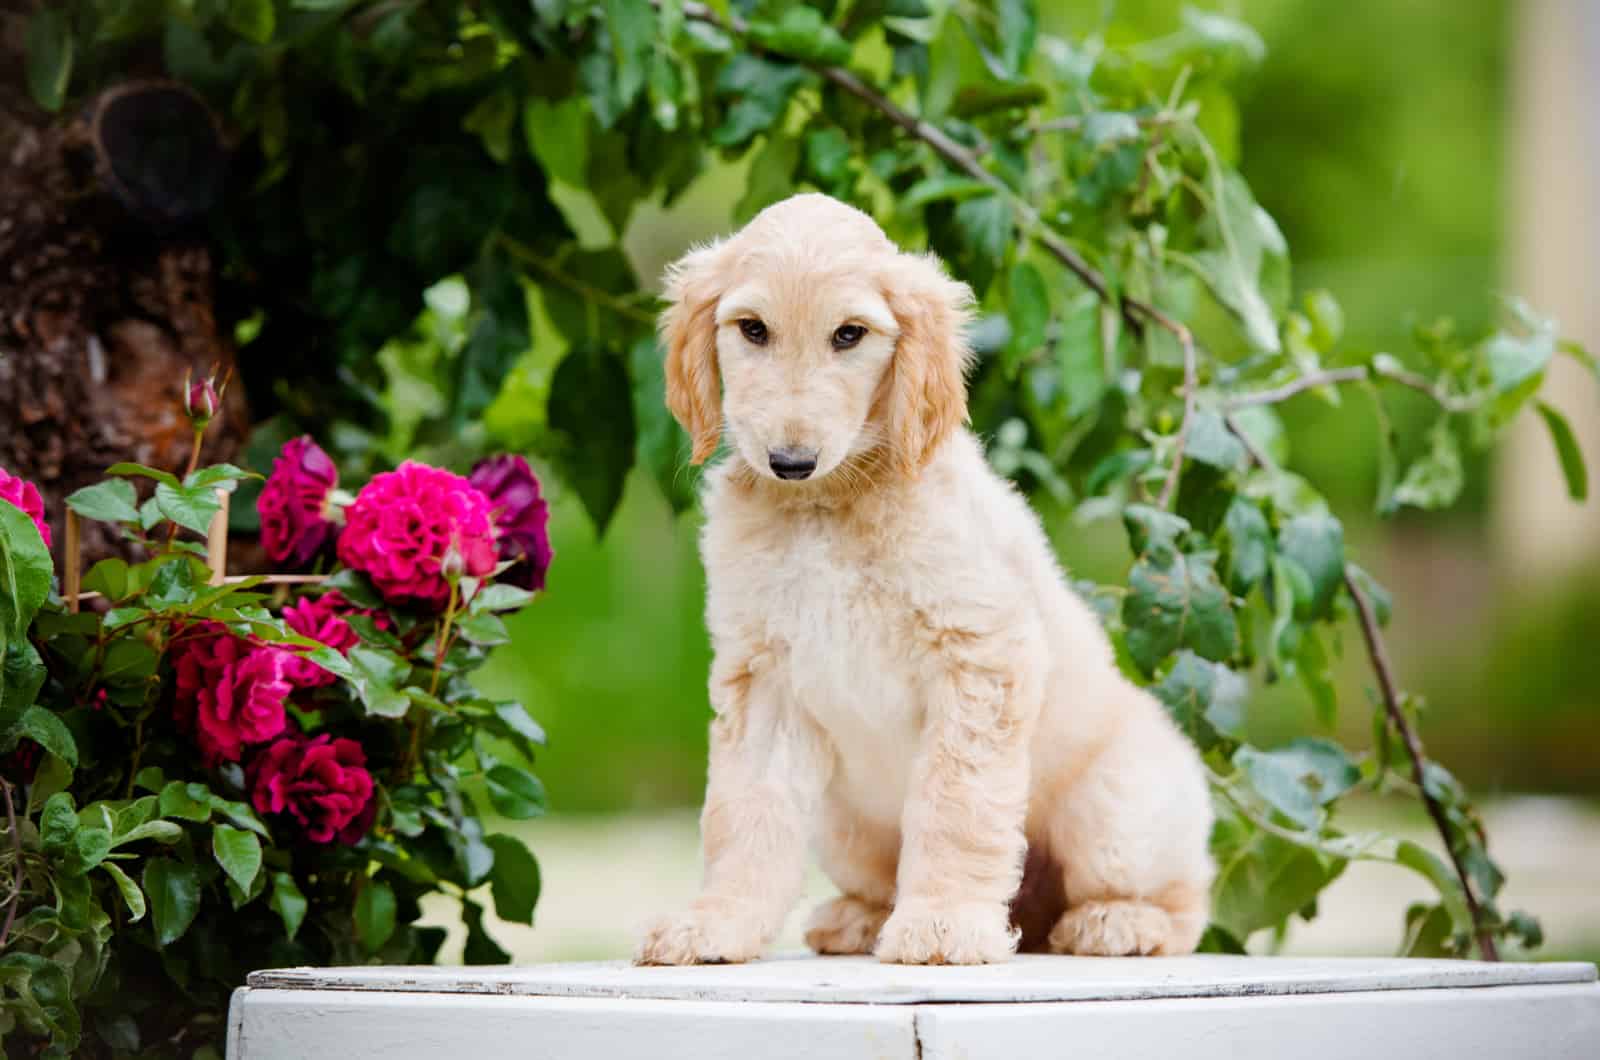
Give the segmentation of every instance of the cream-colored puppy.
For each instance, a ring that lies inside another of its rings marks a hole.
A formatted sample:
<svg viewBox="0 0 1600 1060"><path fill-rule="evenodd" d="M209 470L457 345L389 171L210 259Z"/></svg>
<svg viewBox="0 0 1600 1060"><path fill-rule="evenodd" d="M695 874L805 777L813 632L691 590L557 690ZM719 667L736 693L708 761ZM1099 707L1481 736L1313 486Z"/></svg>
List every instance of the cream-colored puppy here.
<svg viewBox="0 0 1600 1060"><path fill-rule="evenodd" d="M703 556L708 578L707 620L714 646L709 782L702 818L704 892L687 910L652 927L636 954L642 964L749 961L776 935L800 892L808 844L842 893L816 911L805 939L814 950L917 964L1003 961L1018 947L1092 955L1189 953L1208 922L1210 802L1199 758L1154 699L1121 676L1094 613L1066 586L1035 514L987 464L979 443L964 427L969 288L946 277L935 258L900 252L866 214L815 193L770 206L733 237L690 252L667 275L667 404L692 436L695 462L711 456L726 429L733 453L705 475Z"/></svg>

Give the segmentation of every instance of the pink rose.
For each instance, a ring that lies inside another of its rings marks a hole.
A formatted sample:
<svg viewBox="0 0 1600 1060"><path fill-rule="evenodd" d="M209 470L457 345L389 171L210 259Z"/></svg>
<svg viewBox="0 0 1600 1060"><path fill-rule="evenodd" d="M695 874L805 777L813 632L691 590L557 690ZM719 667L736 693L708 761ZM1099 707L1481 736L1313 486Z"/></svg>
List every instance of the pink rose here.
<svg viewBox="0 0 1600 1060"><path fill-rule="evenodd" d="M263 547L274 562L304 566L321 550L335 532L336 526L330 517L329 496L337 483L337 470L331 458L306 435L287 442L275 462L257 503Z"/></svg>
<svg viewBox="0 0 1600 1060"><path fill-rule="evenodd" d="M282 616L286 624L297 633L347 655L359 642L359 636L346 620L347 616L358 614L372 617L379 628L388 628L387 615L353 606L338 591L329 591L318 595L306 595L283 608ZM286 675L292 684L302 689L328 685L338 680L333 674L307 659L297 650L292 649L286 668Z"/></svg>
<svg viewBox="0 0 1600 1060"><path fill-rule="evenodd" d="M395 470L375 475L345 512L346 524L338 539L338 559L347 566L366 573L389 603L418 603L436 610L444 606L450 593L445 571L479 577L491 573L496 563L496 545L489 501L461 475L407 460Z"/></svg>
<svg viewBox="0 0 1600 1060"><path fill-rule="evenodd" d="M548 534L549 509L541 494L539 482L523 456L502 454L479 462L472 470L468 481L489 499L497 531L499 559L516 561L497 579L530 590L543 590L553 553Z"/></svg>
<svg viewBox="0 0 1600 1060"><path fill-rule="evenodd" d="M0 468L0 500L7 501L20 509L32 519L46 547L51 547L52 543L51 531L45 519L41 496L36 486L31 482L9 474L4 468Z"/></svg>
<svg viewBox="0 0 1600 1060"><path fill-rule="evenodd" d="M286 674L289 654L277 648L253 645L216 623L206 623L185 633L174 651L177 691L175 716L181 729L192 731L207 765L238 760L245 745L263 742L283 733L287 722L285 702L292 688Z"/></svg>
<svg viewBox="0 0 1600 1060"><path fill-rule="evenodd" d="M253 806L261 814L289 814L299 821L311 841L325 844L337 838L341 843L354 844L369 830L376 810L373 779L365 766L365 755L359 743L347 738L335 739L325 733L312 738L286 737L275 741L254 758L249 769L249 785Z"/></svg>

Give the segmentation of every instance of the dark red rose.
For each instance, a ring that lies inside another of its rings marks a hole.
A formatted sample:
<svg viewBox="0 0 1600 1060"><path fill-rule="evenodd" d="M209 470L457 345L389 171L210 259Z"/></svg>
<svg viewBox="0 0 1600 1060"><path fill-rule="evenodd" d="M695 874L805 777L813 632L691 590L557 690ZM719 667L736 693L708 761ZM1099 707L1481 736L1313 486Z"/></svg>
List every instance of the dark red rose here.
<svg viewBox="0 0 1600 1060"><path fill-rule="evenodd" d="M370 828L376 809L373 780L365 765L365 756L360 744L350 738L334 738L325 733L312 738L287 737L276 740L257 755L248 769L252 803L259 814L289 814L303 826L306 835L312 842L327 843L336 839L348 845L358 842Z"/></svg>
<svg viewBox="0 0 1600 1060"><path fill-rule="evenodd" d="M346 620L347 616L359 614L371 617L379 628L388 628L388 617L380 612L355 607L337 591L329 591L315 596L307 595L284 607L282 616L286 624L297 633L347 655L359 642L359 636ZM310 688L328 685L338 680L333 674L305 658L299 651L292 649L285 675L296 687Z"/></svg>
<svg viewBox="0 0 1600 1060"><path fill-rule="evenodd" d="M286 443L274 464L257 503L263 547L274 562L305 566L328 543L336 529L329 500L337 481L337 470L331 458L308 437L302 436Z"/></svg>
<svg viewBox="0 0 1600 1060"><path fill-rule="evenodd" d="M548 532L549 511L537 478L523 457L511 454L501 454L479 462L472 470L468 481L489 499L498 535L499 560L516 560L501 576L500 580L530 590L542 590L553 555Z"/></svg>
<svg viewBox="0 0 1600 1060"><path fill-rule="evenodd" d="M272 739L284 731L287 719L285 702L292 688L285 672L291 657L280 649L252 644L216 623L206 623L185 633L174 651L177 690L175 716L181 729L192 732L207 764L238 760L244 746Z"/></svg>

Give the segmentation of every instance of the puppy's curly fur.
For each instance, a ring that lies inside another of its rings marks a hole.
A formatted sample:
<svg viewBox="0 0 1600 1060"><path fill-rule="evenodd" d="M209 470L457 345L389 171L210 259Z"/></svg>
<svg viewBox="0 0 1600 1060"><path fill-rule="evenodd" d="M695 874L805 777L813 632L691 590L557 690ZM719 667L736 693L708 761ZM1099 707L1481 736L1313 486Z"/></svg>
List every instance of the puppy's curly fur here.
<svg viewBox="0 0 1600 1060"><path fill-rule="evenodd" d="M965 331L972 295L930 256L901 253L868 216L823 195L801 195L766 209L734 237L692 251L667 273L667 403L691 436L696 463L712 456L726 432L732 453L705 475L703 555L708 577L707 617L715 651L709 691L715 713L702 833L706 877L700 899L647 932L636 960L651 964L741 961L758 957L798 898L808 845L843 893L815 912L806 940L819 953L871 953L895 963L977 963L1004 960L1018 948L1104 955L1189 953L1208 918L1210 802L1199 758L1154 699L1121 676L1095 615L1066 585L1036 516L986 462L978 441L965 429ZM816 468L804 481L779 480L771 451L814 453Z"/></svg>

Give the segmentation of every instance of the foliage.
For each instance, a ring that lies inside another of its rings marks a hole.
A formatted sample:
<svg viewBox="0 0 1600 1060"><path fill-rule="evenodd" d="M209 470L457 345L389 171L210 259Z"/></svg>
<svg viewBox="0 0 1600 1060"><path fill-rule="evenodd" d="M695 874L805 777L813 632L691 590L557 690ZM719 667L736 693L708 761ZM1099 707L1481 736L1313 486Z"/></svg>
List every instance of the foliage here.
<svg viewBox="0 0 1600 1060"><path fill-rule="evenodd" d="M6 930L0 930L0 1035L8 1055L220 1055L229 995L251 969L267 965L431 962L446 930L417 924L423 898L443 891L461 900L470 960L507 960L482 927L482 909L467 892L488 883L501 918L530 924L540 885L537 864L517 838L485 832L483 812L525 819L544 812L543 786L526 767L543 734L518 703L486 700L473 689L469 675L505 637L501 616L525 606L533 594L490 578L450 575L451 599L442 610L386 602L363 573L344 568L295 596L258 575L214 585L201 548L178 529L204 530L219 507L217 495L251 476L225 464L182 476L126 463L109 479L68 498L75 513L114 524L150 556L145 561L101 560L83 578L105 610L80 612L52 586L51 558L31 520L16 507L0 502L0 786L10 814L0 840ZM139 504L131 478L155 479L150 498Z"/></svg>
<svg viewBox="0 0 1600 1060"><path fill-rule="evenodd" d="M1354 756L1319 734L1270 750L1241 743L1238 716L1248 674L1301 683L1327 729L1339 709L1330 675L1352 618L1377 665L1388 597L1349 557L1342 522L1296 467L1277 408L1286 401L1374 418L1385 457L1377 510L1449 506L1461 489L1463 451L1482 451L1528 403L1558 350L1555 325L1512 301L1502 330L1464 336L1446 320L1416 329L1412 350L1372 350L1345 342L1342 310L1327 291L1296 295L1285 237L1240 174L1235 79L1261 59L1262 40L1242 22L1191 8L1172 32L1151 38L1107 28L1073 40L1040 30L1032 0L822 0L805 6L780 0L612 0L154 3L96 0L30 56L36 84L87 92L116 74L134 49L158 48L166 70L203 90L241 133L232 197L215 224L249 316L246 382L303 421L339 419L335 440L350 457L382 464L411 452L474 453L496 441L537 453L558 469L603 530L630 465L648 469L675 507L687 507L686 439L662 411L651 298L620 244L640 204L672 201L717 159L743 167L736 222L799 188L816 188L862 206L900 243L936 250L981 299L971 411L999 469L1085 520L1121 519L1136 558L1124 584L1093 589L1128 671L1154 687L1206 755L1221 812L1213 947L1228 949L1315 912L1317 894L1353 859L1384 859L1427 877L1440 900L1406 915L1406 952L1492 953L1496 936L1537 934L1526 917L1502 915L1493 901L1502 883L1463 789L1416 738L1418 708L1380 664L1371 749ZM1339 797L1358 788L1424 799L1439 826L1447 857L1381 836L1343 834L1336 824ZM1402 395L1436 410L1425 437L1396 437L1389 409ZM1575 494L1586 484L1569 430L1542 407Z"/></svg>

